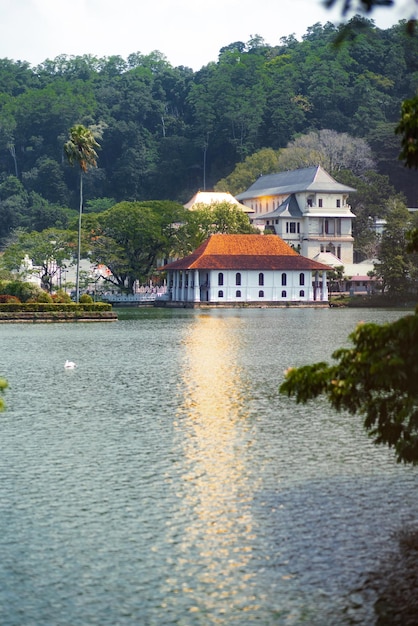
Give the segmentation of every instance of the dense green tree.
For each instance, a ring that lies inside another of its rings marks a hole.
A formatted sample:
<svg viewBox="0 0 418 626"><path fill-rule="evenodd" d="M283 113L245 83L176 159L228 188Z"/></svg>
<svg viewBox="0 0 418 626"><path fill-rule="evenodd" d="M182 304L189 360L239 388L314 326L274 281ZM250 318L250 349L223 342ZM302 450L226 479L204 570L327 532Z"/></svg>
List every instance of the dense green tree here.
<svg viewBox="0 0 418 626"><path fill-rule="evenodd" d="M226 192L236 195L246 190L260 175L264 175L278 171L278 159L279 153L271 148L264 148L245 158L243 162L238 163L232 172L227 176L216 183L215 187L215 191Z"/></svg>
<svg viewBox="0 0 418 626"><path fill-rule="evenodd" d="M386 222L378 252L379 263L375 267L376 276L382 282L383 290L395 298L410 293L417 293L418 266L416 255L411 255L407 250L408 239L406 234L412 228L411 217L405 205L397 199L392 201L393 205L387 213Z"/></svg>
<svg viewBox="0 0 418 626"><path fill-rule="evenodd" d="M238 163L230 175L222 179L214 186L217 191L228 191L236 195L246 189L261 175L271 173L307 167L320 164L330 173L338 176L339 171L348 169L355 175L371 169L374 165L371 149L364 140L352 137L345 133L340 133L327 129L319 131L313 131L305 135L301 135L287 145L287 147L277 151L267 148L261 150L246 158L243 163Z"/></svg>
<svg viewBox="0 0 418 626"><path fill-rule="evenodd" d="M17 177L12 175L7 177L6 177L0 185L0 200L4 200L12 196L26 196L26 191L24 186Z"/></svg>
<svg viewBox="0 0 418 626"><path fill-rule="evenodd" d="M301 135L287 145L286 149L280 151L278 158L278 171L307 167L320 164L330 173L336 175L341 169L347 169L358 175L363 172L374 168L374 163L370 146L362 139L352 137L346 133L341 133L328 129L313 131L305 135Z"/></svg>
<svg viewBox="0 0 418 626"><path fill-rule="evenodd" d="M418 464L418 389L416 382L418 375L417 355L418 337L418 308L414 314L404 317L396 322L380 326L375 324L362 324L349 336L355 347L337 350L333 355L337 363L331 366L324 362L289 369L280 388L281 393L296 397L297 402L305 403L323 394L335 409L363 415L365 428L378 444L385 444L394 448L398 461ZM404 288L410 270L405 268L405 252L418 253L418 229L412 230L409 239L405 239L405 227L409 218L408 211L397 202L389 213L384 238L382 242L383 251L396 257L392 264L388 263L388 279L393 289L397 289L394 281L399 280ZM362 4L372 8L377 4L372 0ZM394 265L397 277L392 281ZM352 2L346 2L345 7L350 8ZM411 164L415 165L413 149ZM335 2L330 0L330 6Z"/></svg>
<svg viewBox="0 0 418 626"><path fill-rule="evenodd" d="M109 209L117 203L114 198L103 197L99 198L91 199L87 200L84 205L84 213L98 213Z"/></svg>
<svg viewBox="0 0 418 626"><path fill-rule="evenodd" d="M133 53L126 60L119 56L100 58L89 55L70 57L63 55L33 67L4 59L0 64L0 182L9 174L19 178L27 192L33 191L51 203L76 208L77 202L75 171L63 167L63 145L69 128L78 122L90 128L99 126L103 129L99 168L95 168L84 178L85 192L90 199L110 197L118 201L172 198L184 203L199 188L209 188L232 172L236 166L265 147L280 151L299 136L326 129L367 141L372 148L379 173L388 175L396 190L407 194L409 206L417 202L415 180L411 173L393 164L401 148L402 133L396 136L393 131L399 121L401 101L414 98L418 85L418 35L406 35L405 23L382 31L366 18L350 20L351 35L336 48L335 41L342 29L329 23L310 26L300 42L293 36L282 38L277 45L269 46L257 35L246 43L237 41L221 49L218 60L194 72L189 68L174 68L161 53ZM11 221L20 227L26 213L19 210Z"/></svg>
<svg viewBox="0 0 418 626"><path fill-rule="evenodd" d="M398 461L418 464L418 388L416 382L418 378L418 361L417 357L418 335L418 311L413 315L408 315L395 322L382 325L372 324L360 324L350 336L354 347L339 349L332 355L336 363L330 365L324 362L289 369L280 388L281 393L295 397L296 401L304 403L323 394L331 405L338 410L343 410L364 416L364 426L375 442L393 447Z"/></svg>
<svg viewBox="0 0 418 626"><path fill-rule="evenodd" d="M202 150L203 176L204 182L209 181L211 185L217 170L213 158L213 154L222 151L224 161L221 165L223 176L224 170L254 151L258 147L259 137L261 130L267 95L263 85L263 75L265 60L265 47L252 45L249 41L248 52L242 55L236 47L221 53L218 64L212 63L198 72L195 81L191 86L188 101L191 105L195 120L193 128Z"/></svg>
<svg viewBox="0 0 418 626"><path fill-rule="evenodd" d="M260 130L260 141L262 145L277 149L286 145L297 133L302 132L309 125L308 116L312 106L308 96L302 93L303 80L301 70L302 65L296 61L296 48L292 45L277 49L273 55L266 61L263 73L263 87L269 95L265 103L264 122Z"/></svg>
<svg viewBox="0 0 418 626"><path fill-rule="evenodd" d="M29 231L42 231L52 227L64 230L68 229L78 213L76 211L57 204L53 204L48 202L40 195L34 192L30 192L25 216L21 223L24 228Z"/></svg>
<svg viewBox="0 0 418 626"><path fill-rule="evenodd" d="M418 195L416 183L416 173L405 167L399 158L401 150L401 140L399 135L395 134L396 123L379 123L373 130L368 133L367 139L372 149L376 164L378 173L387 177L388 181L394 189L394 193L400 192L407 198L409 206L416 206L418 202Z"/></svg>
<svg viewBox="0 0 418 626"><path fill-rule="evenodd" d="M96 107L92 85L80 80L72 82L60 77L56 77L51 83L42 88L27 89L4 107L3 114L12 115L15 123L15 128L13 132L13 140L19 168L19 177L22 171L27 171L35 167L38 159L42 157L47 157L57 160L62 156L62 142L70 127L78 120L83 120L91 117Z"/></svg>
<svg viewBox="0 0 418 626"><path fill-rule="evenodd" d="M356 192L350 195L349 200L352 211L356 217L353 223L354 251L355 262L360 262L364 260L377 258L379 239L376 233L376 220L385 218L391 205L396 201L404 202L404 198L396 193L388 178L372 170L366 170L357 175L347 170L340 170L337 175L338 181L354 188Z"/></svg>
<svg viewBox="0 0 418 626"><path fill-rule="evenodd" d="M43 292L38 285L27 281L13 277L9 280L0 280L0 294L13 296L18 298L22 302L26 302L29 300L34 300ZM29 273L28 276L22 276L22 278L29 278Z"/></svg>
<svg viewBox="0 0 418 626"><path fill-rule="evenodd" d="M21 195L11 195L3 200L0 200L0 246L3 247L13 229L17 228L24 223L27 206L27 198L26 193Z"/></svg>
<svg viewBox="0 0 418 626"><path fill-rule="evenodd" d="M252 226L247 214L234 204L224 201L220 202L215 202L210 205L202 204L195 204L193 210L188 212L185 225L180 233L181 251L184 254L190 253L195 249L204 241L213 234L221 233L224 234L260 234L260 231Z"/></svg>
<svg viewBox="0 0 418 626"><path fill-rule="evenodd" d="M331 297L333 292L339 292L343 291L343 283L345 276L344 265L334 267L331 271L327 272L327 278L329 282L329 293Z"/></svg>
<svg viewBox="0 0 418 626"><path fill-rule="evenodd" d="M418 168L418 96L410 99L406 99L402 104L401 119L395 131L403 136L401 141L402 147L400 157L409 168Z"/></svg>
<svg viewBox="0 0 418 626"><path fill-rule="evenodd" d="M106 265L112 273L106 280L124 291L131 293L136 281L146 282L155 270L158 261L171 256L179 246L178 233L181 224L185 218L186 210L180 205L174 202L123 202L102 213L90 214L84 224L90 240L90 258L94 263Z"/></svg>
<svg viewBox="0 0 418 626"><path fill-rule="evenodd" d="M49 202L65 206L67 201L70 196L69 190L65 180L64 171L60 162L54 159L46 157L40 157L36 162L33 168L22 175L22 179L27 190L36 192Z"/></svg>
<svg viewBox="0 0 418 626"><path fill-rule="evenodd" d="M25 264L25 257L31 260L34 267L33 272L40 277L43 288L48 292L52 291L54 279L61 271L74 257L75 241L74 232L50 228L42 232L19 233L14 242L7 246L1 258L1 265L4 269L18 273L25 277L27 273L31 271Z"/></svg>
<svg viewBox="0 0 418 626"><path fill-rule="evenodd" d="M126 292L132 292L135 282L145 283L154 273L158 265L162 265L166 259L188 254L213 233L259 233L250 224L247 214L235 205L224 202L199 206L194 211L188 211L179 203L164 201L146 201L142 202L123 202L102 213L91 213L83 219L83 229L87 239L90 259L97 265L102 264L109 268L111 274L106 280Z"/></svg>

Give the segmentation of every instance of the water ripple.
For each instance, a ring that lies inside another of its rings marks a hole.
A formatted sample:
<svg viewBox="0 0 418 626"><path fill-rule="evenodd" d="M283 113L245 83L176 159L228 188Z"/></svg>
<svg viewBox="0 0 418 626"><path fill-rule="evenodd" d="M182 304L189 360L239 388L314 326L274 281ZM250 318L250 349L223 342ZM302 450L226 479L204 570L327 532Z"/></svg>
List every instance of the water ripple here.
<svg viewBox="0 0 418 626"><path fill-rule="evenodd" d="M360 599L358 611L346 613L352 592L388 549L392 531L416 519L418 512L416 498L417 470L396 465L389 450L375 448L362 431L359 418L334 413L321 401L302 408L276 392L285 367L328 357L361 315L354 311L196 311L141 312L114 325L0 326L0 372L8 377L7 410L0 418L0 625L5 626L166 625L203 626L214 624L339 626L345 623L373 624L372 599ZM396 312L360 312L362 317L393 319ZM62 366L67 357L77 362L79 368L67 373Z"/></svg>

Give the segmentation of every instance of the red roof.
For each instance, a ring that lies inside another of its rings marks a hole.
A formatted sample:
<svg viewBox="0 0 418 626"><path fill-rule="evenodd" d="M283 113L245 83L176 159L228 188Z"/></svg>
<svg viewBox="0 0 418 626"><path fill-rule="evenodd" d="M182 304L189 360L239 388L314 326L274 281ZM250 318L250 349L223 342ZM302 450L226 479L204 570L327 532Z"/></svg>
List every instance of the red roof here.
<svg viewBox="0 0 418 626"><path fill-rule="evenodd" d="M217 270L302 270L325 271L333 270L330 266L315 261L302 256L276 235L234 235L216 234L209 238L190 255L159 268L165 270L184 270L188 269Z"/></svg>

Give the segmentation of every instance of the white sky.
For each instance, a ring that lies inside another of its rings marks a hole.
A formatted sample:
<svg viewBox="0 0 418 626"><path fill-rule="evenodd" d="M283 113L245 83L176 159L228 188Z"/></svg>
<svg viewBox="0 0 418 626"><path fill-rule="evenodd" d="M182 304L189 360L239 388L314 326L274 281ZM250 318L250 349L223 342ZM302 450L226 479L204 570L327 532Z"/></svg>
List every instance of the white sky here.
<svg viewBox="0 0 418 626"><path fill-rule="evenodd" d="M339 10L329 11L322 7L321 0L0 0L0 58L27 61L32 65L37 65L48 58L52 59L61 54L70 55L91 54L98 57L118 55L126 59L129 54L136 52L147 54L155 50L162 52L173 66L183 65L197 70L211 61L217 61L220 48L236 41L248 42L253 35L260 35L269 46L278 44L281 37L295 34L298 39L315 23L341 22ZM378 9L372 16L377 26L385 28L411 15L396 9Z"/></svg>

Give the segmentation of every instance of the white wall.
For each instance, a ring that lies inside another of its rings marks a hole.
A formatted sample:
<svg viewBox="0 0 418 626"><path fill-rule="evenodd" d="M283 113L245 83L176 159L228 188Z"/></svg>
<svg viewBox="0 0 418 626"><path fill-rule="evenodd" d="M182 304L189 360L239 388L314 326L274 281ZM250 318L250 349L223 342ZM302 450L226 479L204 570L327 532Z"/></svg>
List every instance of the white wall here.
<svg viewBox="0 0 418 626"><path fill-rule="evenodd" d="M189 272L187 288L179 288L179 272L172 272L173 285L170 291L170 299L174 301L195 302L197 292L201 302L224 303L255 302L306 302L314 300L314 291L312 283L314 279L311 271L266 271L262 272L251 270L241 271L241 284L237 286L236 281L237 270L214 271L199 271L199 290L195 289L196 272ZM259 273L263 273L264 285L259 285ZM223 284L219 284L219 273L223 273ZM286 274L286 284L282 285L282 274ZM321 300L320 287L317 293L317 300ZM300 274L304 276L304 284L300 284ZM324 297L327 301L328 295L327 289ZM180 284L185 285L184 276ZM209 276L208 285L206 279L207 272Z"/></svg>

